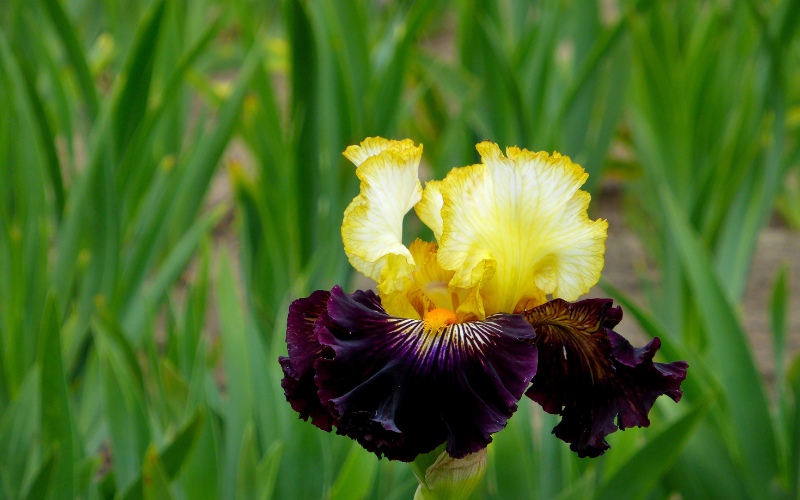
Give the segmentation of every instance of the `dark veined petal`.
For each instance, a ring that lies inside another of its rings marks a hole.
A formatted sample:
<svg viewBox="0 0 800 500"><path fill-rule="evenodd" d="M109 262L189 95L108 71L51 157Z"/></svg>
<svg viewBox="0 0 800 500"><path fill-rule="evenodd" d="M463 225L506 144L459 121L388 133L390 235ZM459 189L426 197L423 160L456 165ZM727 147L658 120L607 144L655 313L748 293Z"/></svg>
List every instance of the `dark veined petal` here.
<svg viewBox="0 0 800 500"><path fill-rule="evenodd" d="M316 323L316 339L335 353L333 357L319 357L315 363L316 375L315 380L321 402L328 405L336 420L337 432L355 439L368 450L391 459L409 461L446 441L449 456L460 458L484 448L492 440L491 434L504 428L536 371L537 352L533 344L523 341L534 338L534 330L521 315L498 314L479 322L450 325L439 332L425 330L423 321L391 317L383 309L377 296L372 292L357 292L350 297L337 286L332 291L327 310Z"/></svg>
<svg viewBox="0 0 800 500"><path fill-rule="evenodd" d="M311 418L313 424L326 431L331 431L334 420L327 407L321 404L317 395L317 388L314 382L314 363L321 356L332 356L333 352L328 348L320 344L314 337L314 324L321 314L325 312L330 295L329 291L317 290L308 297L294 301L289 308L286 339L288 350L288 357L281 356L279 360L285 375L281 383L287 400L304 421Z"/></svg>
<svg viewBox="0 0 800 500"><path fill-rule="evenodd" d="M688 365L682 361L665 364L653 362L653 358L661 343L656 337L643 348L635 348L624 338L612 330L622 318L621 307L611 308L611 299L591 299L573 303L557 299L525 312L525 316L538 333L534 342L539 350L539 369L526 395L541 405L546 412L562 415L561 421L553 430L554 435L570 444L570 449L582 457L597 457L610 447L604 439L608 434L634 426L649 427L648 414L658 396L666 394L677 402L682 396L680 385L685 378Z"/></svg>

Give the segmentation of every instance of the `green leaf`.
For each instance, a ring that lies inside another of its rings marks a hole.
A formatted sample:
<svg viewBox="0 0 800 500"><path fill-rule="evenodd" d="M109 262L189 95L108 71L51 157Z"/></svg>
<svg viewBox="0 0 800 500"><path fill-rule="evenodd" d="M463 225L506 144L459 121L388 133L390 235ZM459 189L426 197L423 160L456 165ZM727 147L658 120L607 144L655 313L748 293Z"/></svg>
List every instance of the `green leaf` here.
<svg viewBox="0 0 800 500"><path fill-rule="evenodd" d="M36 76L30 62L23 60L21 55L16 55L17 64L24 81L33 116L36 120L36 128L39 135L39 144L44 156L46 165L46 171L50 179L55 199L57 220L60 220L63 214L65 199L65 195L58 154L56 150L54 133L47 116L43 102L36 87ZM6 50L5 42L0 42L0 49Z"/></svg>
<svg viewBox="0 0 800 500"><path fill-rule="evenodd" d="M160 358L161 385L168 405L173 415L180 417L183 415L188 400L189 392L188 384L178 370L168 358Z"/></svg>
<svg viewBox="0 0 800 500"><path fill-rule="evenodd" d="M76 35L75 30L69 20L60 0L42 0L42 4L54 25L78 78L78 83L84 98L90 118L94 119L99 109L99 102L98 95L85 58L85 53Z"/></svg>
<svg viewBox="0 0 800 500"><path fill-rule="evenodd" d="M256 45L249 52L241 68L239 76L229 98L223 103L217 115L216 126L212 132L201 141L183 167L182 175L174 193L170 193L174 213L171 216L174 230L189 227L195 218L213 174L225 148L229 141L237 123L243 103L262 58L260 47Z"/></svg>
<svg viewBox="0 0 800 500"><path fill-rule="evenodd" d="M38 365L29 370L20 387L17 398L4 410L0 424L0 473L5 474L2 478L3 485L10 496L18 496L23 486L23 481L30 457L36 445L35 438L39 431L40 418L40 374Z"/></svg>
<svg viewBox="0 0 800 500"><path fill-rule="evenodd" d="M51 488L51 486L59 486L58 484L53 485L53 478L56 467L56 459L54 450L51 448L45 455L25 493L20 498L27 500L40 500L48 498L48 494L52 491L56 491ZM56 499L61 497L54 496Z"/></svg>
<svg viewBox="0 0 800 500"><path fill-rule="evenodd" d="M204 409L199 408L192 417L177 433L171 442L158 453L158 458L165 480L169 483L176 477L194 448L204 424ZM118 500L143 500L143 478L140 472L133 482L117 496Z"/></svg>
<svg viewBox="0 0 800 500"><path fill-rule="evenodd" d="M143 500L170 500L173 498L170 492L169 487L170 480L165 471L154 445L152 444L148 447L142 469L143 495Z"/></svg>
<svg viewBox="0 0 800 500"><path fill-rule="evenodd" d="M185 465L181 473L181 483L187 499L217 498L218 490L219 459L218 454L219 447L217 437L212 420L213 416L208 408L203 407L201 410L205 416L208 412L207 423L197 437L196 451L187 457Z"/></svg>
<svg viewBox="0 0 800 500"><path fill-rule="evenodd" d="M103 337L97 339L99 343L105 339L116 348L124 360L126 368L129 370L133 380L140 391L145 391L145 386L144 375L136 353L133 346L128 340L117 322L117 318L101 303L97 305L96 321L93 324L93 330Z"/></svg>
<svg viewBox="0 0 800 500"><path fill-rule="evenodd" d="M685 360L689 363L691 374L681 385L682 391L692 399L698 399L703 395L710 391L722 394L724 390L716 375L709 368L704 359L691 350L686 348L675 334L670 333L667 328L652 314L646 311L640 306L627 294L602 277L599 285L619 302L626 314L630 314L650 338L658 337L662 343L662 351L665 359L672 361Z"/></svg>
<svg viewBox="0 0 800 500"><path fill-rule="evenodd" d="M727 409L737 432L742 456L747 458L749 464L748 471L752 474L754 491L765 491L776 477L778 468L775 436L769 411L768 401L745 334L737 315L716 275L708 253L689 226L676 201L666 185L662 185L658 192L669 230L686 272L702 321L710 340L708 356L709 366L719 378L726 390Z"/></svg>
<svg viewBox="0 0 800 500"><path fill-rule="evenodd" d="M200 242L219 221L224 213L224 207L220 207L196 221L186 232L172 249L156 273L150 285L143 290L129 290L129 294L134 292L133 301L127 311L122 315L124 328L134 339L140 339L147 324L165 298L169 290L180 277L182 273L193 257Z"/></svg>
<svg viewBox="0 0 800 500"><path fill-rule="evenodd" d="M596 38L589 53L584 58L574 77L565 91L558 103L558 108L555 114L555 123L561 125L570 109L583 88L590 80L600 62L610 53L620 38L626 26L624 17ZM642 11L648 8L653 0L637 0L633 9ZM559 127L551 126L551 136L556 133Z"/></svg>
<svg viewBox="0 0 800 500"><path fill-rule="evenodd" d="M358 443L352 443L350 450L333 486L330 496L330 500L363 500L370 493L376 475L378 462L373 454L364 450Z"/></svg>
<svg viewBox="0 0 800 500"><path fill-rule="evenodd" d="M697 427L704 419L710 407L711 398L706 398L693 407L683 416L672 423L663 431L653 438L623 465L609 480L599 487L595 497L596 500L612 500L641 499L646 498L660 479L672 466L678 458L684 446L691 437Z"/></svg>
<svg viewBox="0 0 800 500"><path fill-rule="evenodd" d="M60 337L60 328L54 296L51 292L48 296L43 317L39 342L39 363L41 367L41 391L42 443L44 449L59 449L59 457L52 498L70 498L74 496L73 485L73 469L74 465L73 452L72 420L62 358L62 349Z"/></svg>
<svg viewBox="0 0 800 500"><path fill-rule="evenodd" d="M226 412L225 447L222 491L233 493L236 488L236 480L240 450L248 423L252 419L253 394L246 333L246 324L235 280L236 275L231 266L227 251L221 248L217 278L217 298L223 359L227 378L230 382L228 386L228 400L225 405Z"/></svg>
<svg viewBox="0 0 800 500"><path fill-rule="evenodd" d="M114 469L118 490L123 490L140 476L142 463L148 445L151 439L147 416L141 389L136 386L134 375L127 367L123 357L113 346L106 343L100 343L100 355L104 414L107 421L112 452L115 458Z"/></svg>
<svg viewBox="0 0 800 500"><path fill-rule="evenodd" d="M257 438L252 420L247 426L243 436L239 458L237 477L236 496L237 500L245 500L257 498L257 490L256 483L257 481L256 470L259 459L258 454Z"/></svg>
<svg viewBox="0 0 800 500"><path fill-rule="evenodd" d="M789 284L789 267L785 263L779 270L776 276L770 303L771 323L771 327L773 338L773 347L776 379L781 383L784 378L784 369L786 361L786 327L788 308Z"/></svg>
<svg viewBox="0 0 800 500"><path fill-rule="evenodd" d="M154 63L158 44L161 25L165 10L165 0L157 0L140 23L133 45L128 53L128 57L120 74L117 79L124 82L116 98L112 119L115 135L115 142L118 155L124 152L136 129L144 117L148 104Z"/></svg>
<svg viewBox="0 0 800 500"><path fill-rule="evenodd" d="M283 445L282 441L276 441L271 445L258 465L256 472L257 482L257 494L256 498L259 500L271 500L273 496L282 455Z"/></svg>
<svg viewBox="0 0 800 500"><path fill-rule="evenodd" d="M764 497L757 492L750 494L744 469L746 465L736 461L731 455L724 441L711 425L701 424L677 461L664 480L666 486L679 492L685 500L710 500L721 498L728 500L760 500Z"/></svg>

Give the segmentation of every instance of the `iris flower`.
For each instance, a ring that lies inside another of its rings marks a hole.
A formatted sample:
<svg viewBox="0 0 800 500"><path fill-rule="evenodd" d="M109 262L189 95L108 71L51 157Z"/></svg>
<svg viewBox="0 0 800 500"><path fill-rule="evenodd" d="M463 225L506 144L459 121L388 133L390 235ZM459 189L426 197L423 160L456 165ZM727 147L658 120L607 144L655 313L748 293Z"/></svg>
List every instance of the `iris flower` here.
<svg viewBox="0 0 800 500"><path fill-rule="evenodd" d="M682 361L665 364L652 361L661 344L658 338L638 349L613 330L622 318L622 310L606 298L575 301L597 283L603 269L607 221L588 219L589 193L579 190L589 175L568 157L510 147L504 156L497 145L486 141L477 145L482 163L451 170L444 180L426 182L424 190L417 176L423 147L411 142L369 138L357 146L350 146L343 154L355 164L361 191L345 210L342 231L344 249L353 267L377 283L377 293L369 290L348 294L340 287L318 291L291 304L287 325L288 357L279 358L285 375L282 383L287 400L300 416L322 429L350 437L379 457L408 462L443 445L453 460L484 450L495 433L503 429L524 395L562 418L552 432L581 457L597 457L610 447L604 438L618 429L649 425L648 414L658 396L665 395L679 402L688 364ZM415 241L407 248L402 242L403 218L412 208L435 235L436 242Z"/></svg>

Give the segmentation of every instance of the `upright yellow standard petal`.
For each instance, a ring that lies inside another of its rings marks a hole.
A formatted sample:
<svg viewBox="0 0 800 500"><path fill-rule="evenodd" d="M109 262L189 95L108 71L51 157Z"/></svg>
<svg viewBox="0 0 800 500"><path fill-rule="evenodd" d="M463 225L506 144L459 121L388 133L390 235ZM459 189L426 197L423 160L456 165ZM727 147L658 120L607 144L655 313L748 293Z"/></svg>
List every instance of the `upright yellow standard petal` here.
<svg viewBox="0 0 800 500"><path fill-rule="evenodd" d="M342 236L346 253L352 265L359 271L378 282L378 288L382 295L402 289L410 274L416 267L412 255L402 243L402 227L404 215L422 198L422 189L418 179L418 169L423 146L414 147L412 141L389 141L379 138L371 138L362 142L361 146L351 146L343 153L357 165L356 173L361 181L361 192L346 209L342 227Z"/></svg>
<svg viewBox="0 0 800 500"><path fill-rule="evenodd" d="M443 206L443 200L440 188L442 181L430 181L425 184L422 200L415 206L415 210L420 220L432 230L437 241L441 239L443 228L443 220L441 214L441 210Z"/></svg>
<svg viewBox="0 0 800 500"><path fill-rule="evenodd" d="M361 142L360 145L350 145L342 154L357 166L361 165L365 161L369 158L378 155L384 151L391 150L402 151L408 149L417 149L411 139L405 139L401 141L389 140L379 137L370 137Z"/></svg>
<svg viewBox="0 0 800 500"><path fill-rule="evenodd" d="M450 284L451 289L467 289L480 286L477 316L482 317L501 312L513 312L525 306L537 305L546 301L546 294L573 302L597 282L603 268L607 221L590 221L586 212L590 198L588 193L578 190L589 176L566 156L509 148L505 157L496 144L484 142L476 146L484 163L451 171L439 187L443 200L442 210L443 228L438 255L439 264L445 269L455 272Z"/></svg>

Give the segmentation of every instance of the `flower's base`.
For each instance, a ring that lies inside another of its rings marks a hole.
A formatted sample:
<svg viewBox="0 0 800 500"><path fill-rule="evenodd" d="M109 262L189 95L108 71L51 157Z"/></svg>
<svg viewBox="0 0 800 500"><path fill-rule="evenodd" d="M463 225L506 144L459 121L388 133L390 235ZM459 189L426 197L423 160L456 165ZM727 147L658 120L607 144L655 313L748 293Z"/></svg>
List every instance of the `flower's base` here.
<svg viewBox="0 0 800 500"><path fill-rule="evenodd" d="M421 456L411 464L412 468L420 483L413 500L466 500L481 482L486 470L486 449L469 455L461 459L454 459L449 456L442 445L431 453Z"/></svg>

